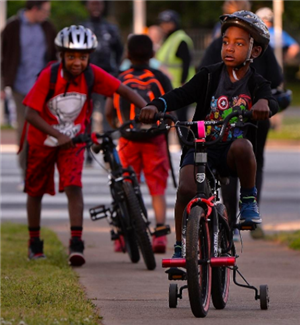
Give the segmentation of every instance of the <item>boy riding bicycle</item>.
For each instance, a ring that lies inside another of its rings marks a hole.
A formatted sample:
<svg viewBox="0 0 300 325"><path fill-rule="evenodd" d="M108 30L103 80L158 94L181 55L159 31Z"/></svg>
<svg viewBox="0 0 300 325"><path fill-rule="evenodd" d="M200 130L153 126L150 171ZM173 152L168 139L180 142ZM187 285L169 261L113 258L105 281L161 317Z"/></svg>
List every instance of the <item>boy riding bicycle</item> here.
<svg viewBox="0 0 300 325"><path fill-rule="evenodd" d="M44 69L40 74L35 84L23 102L27 106L26 119L30 123L27 137L29 145L27 156L27 167L25 179L25 191L27 195L27 203L28 225L30 236L28 254L29 259L44 258L43 247L43 242L40 238L40 224L42 199L44 194L55 195L54 182L54 172L56 164L59 172L59 191L67 194L71 231L71 237L69 247L69 264L76 266L80 266L86 262L83 255L84 245L82 240L83 210L82 184L81 179L84 157L84 150L78 150L72 142L72 137L84 132L91 113L89 92L85 75L88 69L93 76L93 83L91 91L106 96L111 96L116 92L139 107L145 106L145 102L141 97L112 76L101 69L89 63L89 55L97 48L97 38L88 28L73 25L65 28L58 33L54 43L60 52L61 62L58 69L57 78L53 91L53 95L49 100L48 92L51 87L51 66Z"/></svg>
<svg viewBox="0 0 300 325"><path fill-rule="evenodd" d="M197 104L193 120L214 120L223 119L228 113L227 109L237 106L253 112L253 120L263 120L269 118L269 110L274 115L278 110L278 105L272 95L269 83L254 71L250 64L253 60L263 54L268 45L270 37L267 27L256 15L248 11L239 11L229 15L221 15L223 41L222 50L222 62L211 66L204 67L185 85L170 92L159 98L155 99L141 110L140 120L145 123L151 122L157 111L172 111L196 102ZM262 223L255 197L257 192L255 185L256 162L252 144L255 140L255 134L250 130L237 135L229 127L222 143L208 150L208 162L211 169L216 169L221 176L238 176L241 184L240 199L240 224L251 226ZM181 233L183 212L187 204L194 196L196 192L196 185L194 175L194 149L189 149L184 148L181 160L181 165L175 210L175 217L176 239L174 257L181 257ZM213 139L215 131L212 127L208 136Z"/></svg>

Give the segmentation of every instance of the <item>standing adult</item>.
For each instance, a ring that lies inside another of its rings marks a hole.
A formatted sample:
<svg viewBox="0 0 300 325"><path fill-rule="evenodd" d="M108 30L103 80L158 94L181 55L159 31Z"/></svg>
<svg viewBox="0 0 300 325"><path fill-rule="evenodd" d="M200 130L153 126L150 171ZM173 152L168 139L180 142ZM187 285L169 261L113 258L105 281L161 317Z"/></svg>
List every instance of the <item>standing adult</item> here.
<svg viewBox="0 0 300 325"><path fill-rule="evenodd" d="M286 31L282 30L282 44L281 44L283 51L284 55L284 59L288 61L291 60L295 59L295 58L300 51L300 47L297 41L290 36ZM273 11L269 8L267 7L263 7L256 11L257 16L261 18L267 26L269 30L270 34L270 45L274 50L275 46L275 35L273 23L274 17Z"/></svg>
<svg viewBox="0 0 300 325"><path fill-rule="evenodd" d="M37 75L45 66L47 62L57 59L54 44L56 33L54 26L47 20L50 14L51 5L50 1L26 1L25 8L18 12L18 14L10 18L7 23L1 34L1 97L5 97L3 89L10 86L13 92L13 97L16 104L17 122L18 125L17 130L18 141L20 142L25 118L25 108L22 103L26 95L32 87L36 80ZM19 156L19 164L25 178L26 160L26 150L22 150Z"/></svg>
<svg viewBox="0 0 300 325"><path fill-rule="evenodd" d="M166 36L161 46L156 53L156 57L164 66L167 70L170 77L173 88L177 88L183 85L195 75L195 70L192 64L193 40L181 29L180 22L180 18L177 12L170 10L165 10L159 14L158 19L159 24ZM184 107L176 112L179 120L186 121L187 119L187 115L188 107Z"/></svg>
<svg viewBox="0 0 300 325"><path fill-rule="evenodd" d="M117 26L107 21L104 17L105 5L105 1L97 0L88 0L86 3L86 8L89 14L89 19L80 24L90 29L96 36L98 41L98 45L94 53L91 54L90 59L91 63L95 64L114 76L118 75L120 65L123 53L123 47ZM95 121L100 119L99 125L94 125L93 128L99 132L108 130L110 127L108 123L104 118L105 97L97 94L92 95L94 110L93 118L95 123Z"/></svg>
<svg viewBox="0 0 300 325"><path fill-rule="evenodd" d="M283 73L276 59L272 48L267 46L265 53L251 63L258 73L271 83L271 88L275 89L281 85L283 81ZM258 127L255 139L252 139L257 163L256 180L257 196L256 198L258 203L260 203L261 194L263 179L264 155L264 150L270 125L269 119L258 122ZM230 181L229 185L222 185L222 195L224 203L226 206L231 222L235 224L237 212L237 204L238 200L237 191L238 182L236 177L230 177ZM222 35L212 42L206 50L198 69L199 71L202 67L221 62ZM253 237L258 236L262 234L262 230L258 228L258 231L251 232ZM249 5L244 1L245 6ZM240 5L241 1L237 1ZM237 9L241 9L239 6Z"/></svg>

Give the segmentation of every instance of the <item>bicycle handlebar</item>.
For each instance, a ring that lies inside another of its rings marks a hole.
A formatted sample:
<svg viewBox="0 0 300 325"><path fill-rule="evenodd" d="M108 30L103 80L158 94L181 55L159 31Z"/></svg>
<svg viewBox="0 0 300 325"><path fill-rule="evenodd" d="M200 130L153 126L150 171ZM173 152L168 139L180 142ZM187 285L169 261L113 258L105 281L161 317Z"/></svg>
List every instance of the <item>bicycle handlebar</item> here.
<svg viewBox="0 0 300 325"><path fill-rule="evenodd" d="M219 142L223 137L227 126L230 120L234 117L238 117L238 121L236 123L232 123L233 126L237 126L241 128L243 127L250 126L257 127L255 124L247 122L243 122L243 118L252 118L252 111L247 111L238 109L227 115L225 119L220 121L195 121L187 122L189 121L184 122L180 121L175 117L165 113L156 113L154 117L154 121L170 119L174 122L177 133L181 142L185 145L189 147L194 147L194 141L189 141L185 139L180 129L180 125L185 127L190 126L194 126L198 127L198 133L200 130L201 134L205 134L206 133L201 131L207 125L214 126L221 125L221 130L216 140L205 142L205 146L211 146ZM203 138L206 136L204 135Z"/></svg>

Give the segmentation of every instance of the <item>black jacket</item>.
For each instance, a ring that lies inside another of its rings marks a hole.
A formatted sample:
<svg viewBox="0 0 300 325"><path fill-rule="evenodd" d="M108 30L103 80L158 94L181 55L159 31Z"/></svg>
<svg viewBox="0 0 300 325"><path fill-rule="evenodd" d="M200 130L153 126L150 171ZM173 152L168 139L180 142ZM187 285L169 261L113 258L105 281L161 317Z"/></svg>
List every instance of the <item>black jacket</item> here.
<svg viewBox="0 0 300 325"><path fill-rule="evenodd" d="M194 114L193 121L204 120L207 115L210 111L210 104L212 96L214 95L219 83L220 77L224 64L223 62L211 66L203 67L191 80L181 87L177 88L161 97L166 101L167 107L167 111L173 111L196 102L196 109ZM250 77L248 83L248 88L250 91L253 104L254 104L260 99L267 99L272 115L276 114L278 110L278 103L272 95L271 90L270 83L254 71L256 70L252 67L251 68L254 73ZM154 99L150 104L156 106L159 111L164 111L165 105L163 101L159 99ZM246 137L255 145L255 132L253 132L254 128L250 129Z"/></svg>

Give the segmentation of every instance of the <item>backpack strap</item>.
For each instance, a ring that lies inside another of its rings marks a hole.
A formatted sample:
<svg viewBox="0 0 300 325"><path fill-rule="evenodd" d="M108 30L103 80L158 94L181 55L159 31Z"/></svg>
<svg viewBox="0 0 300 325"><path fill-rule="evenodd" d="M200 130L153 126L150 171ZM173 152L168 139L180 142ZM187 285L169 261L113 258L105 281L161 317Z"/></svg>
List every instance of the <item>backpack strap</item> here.
<svg viewBox="0 0 300 325"><path fill-rule="evenodd" d="M94 84L94 73L92 68L89 64L88 66L84 71L84 75L86 82L88 90L87 99L87 105L88 105L87 109L86 132L84 133L91 133L91 117L90 119L92 112L92 101L91 97Z"/></svg>
<svg viewBox="0 0 300 325"><path fill-rule="evenodd" d="M51 65L50 82L49 90L45 100L45 102L48 102L53 96L55 91L55 87L57 79L59 67L60 66L60 62L57 62Z"/></svg>

